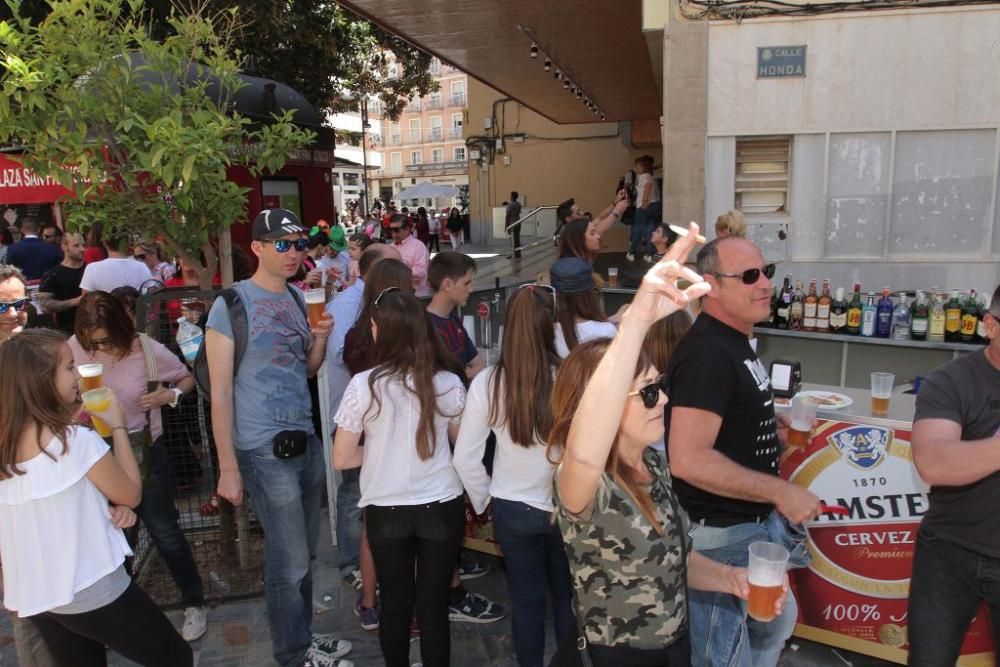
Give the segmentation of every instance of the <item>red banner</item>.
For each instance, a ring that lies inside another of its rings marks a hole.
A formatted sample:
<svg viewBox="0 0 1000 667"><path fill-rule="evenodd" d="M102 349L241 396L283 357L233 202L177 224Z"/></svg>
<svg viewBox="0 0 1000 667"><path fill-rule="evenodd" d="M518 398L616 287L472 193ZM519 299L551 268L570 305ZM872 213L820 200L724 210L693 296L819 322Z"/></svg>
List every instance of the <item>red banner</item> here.
<svg viewBox="0 0 1000 667"><path fill-rule="evenodd" d="M903 664L907 658L907 605L913 554L919 521L928 508L927 485L919 478L913 464L908 431L877 426L821 419L806 450L791 450L782 463L782 476L812 491L827 505L841 505L850 509L846 516L825 514L807 525L812 562L809 567L791 572L799 610L797 636ZM973 621L962 648L961 665L993 665L990 624L984 607Z"/></svg>
<svg viewBox="0 0 1000 667"><path fill-rule="evenodd" d="M5 155L0 154L0 204L36 204L53 203L64 197L73 197L74 193L64 187L56 180L50 177L43 177Z"/></svg>

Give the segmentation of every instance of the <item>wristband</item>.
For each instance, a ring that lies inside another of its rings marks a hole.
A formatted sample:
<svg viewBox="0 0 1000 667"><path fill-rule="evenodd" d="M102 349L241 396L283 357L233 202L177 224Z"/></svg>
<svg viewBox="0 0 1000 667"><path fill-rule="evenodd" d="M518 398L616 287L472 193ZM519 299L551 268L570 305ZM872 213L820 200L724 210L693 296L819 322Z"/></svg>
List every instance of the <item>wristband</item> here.
<svg viewBox="0 0 1000 667"><path fill-rule="evenodd" d="M117 426L113 426L111 429L112 433L114 433L114 431L121 430L125 431L128 435L128 431L125 425L117 425Z"/></svg>

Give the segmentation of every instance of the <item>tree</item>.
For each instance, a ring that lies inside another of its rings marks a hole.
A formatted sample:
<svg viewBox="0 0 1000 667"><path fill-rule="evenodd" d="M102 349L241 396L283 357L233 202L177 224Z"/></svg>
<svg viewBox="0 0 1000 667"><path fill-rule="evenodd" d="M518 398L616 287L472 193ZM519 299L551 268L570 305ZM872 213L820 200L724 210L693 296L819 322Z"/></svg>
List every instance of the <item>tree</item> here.
<svg viewBox="0 0 1000 667"><path fill-rule="evenodd" d="M75 192L76 198L65 201L69 225L78 229L101 221L106 232L126 232L160 239L190 266L198 266L202 287L208 289L220 263L211 240L244 216L246 190L227 180L227 168L242 164L255 173L280 170L291 150L310 143L314 135L293 125L291 111L275 116L272 123L255 126L229 106L233 95L242 85L238 62L231 49L232 33L239 19L235 8L208 16L201 7L172 15L168 20L172 35L160 41L154 39L140 0L52 0L47 17L34 25L27 16L0 23L0 142L22 146L26 151L17 159L43 176L52 176Z"/></svg>

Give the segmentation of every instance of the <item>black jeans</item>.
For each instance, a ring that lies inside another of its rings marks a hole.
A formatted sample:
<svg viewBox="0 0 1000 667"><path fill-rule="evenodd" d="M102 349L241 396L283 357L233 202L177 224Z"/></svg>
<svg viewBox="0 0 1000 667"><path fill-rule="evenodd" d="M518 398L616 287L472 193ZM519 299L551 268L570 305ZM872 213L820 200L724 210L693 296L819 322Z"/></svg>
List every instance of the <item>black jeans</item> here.
<svg viewBox="0 0 1000 667"><path fill-rule="evenodd" d="M193 665L193 652L163 613L133 581L122 595L108 605L92 611L78 614L58 614L46 612L25 620L35 625L59 665L78 667L106 667L107 661L106 646L133 661L148 667L185 667Z"/></svg>
<svg viewBox="0 0 1000 667"><path fill-rule="evenodd" d="M369 506L365 508L367 537L374 557L381 594L380 644L387 667L409 667L410 622L415 610L420 634L421 657L425 667L448 667L450 658L449 586L456 561L461 548L464 526L464 503L461 496L449 501L413 506Z"/></svg>
<svg viewBox="0 0 1000 667"><path fill-rule="evenodd" d="M639 649L626 646L614 646L588 645L588 654L594 667L622 667L626 665L630 667L691 667L691 657L690 634L686 632L670 645L659 649ZM549 663L549 667L581 667L582 661L577 644L576 632L560 642L557 652Z"/></svg>
<svg viewBox="0 0 1000 667"><path fill-rule="evenodd" d="M440 235L436 233L430 233L428 239L427 246L429 251L440 252L440 246L439 241Z"/></svg>
<svg viewBox="0 0 1000 667"><path fill-rule="evenodd" d="M908 612L909 664L916 667L937 667L941 665L954 665L958 658L962 642L981 601L987 602L992 627L994 646L1000 646L1000 559L984 556L937 537L931 532L921 528L918 533L911 579Z"/></svg>
<svg viewBox="0 0 1000 667"><path fill-rule="evenodd" d="M511 230L511 234L513 238L514 251L513 255L516 259L521 257L521 241L520 237L521 231L521 226L522 225L518 224Z"/></svg>

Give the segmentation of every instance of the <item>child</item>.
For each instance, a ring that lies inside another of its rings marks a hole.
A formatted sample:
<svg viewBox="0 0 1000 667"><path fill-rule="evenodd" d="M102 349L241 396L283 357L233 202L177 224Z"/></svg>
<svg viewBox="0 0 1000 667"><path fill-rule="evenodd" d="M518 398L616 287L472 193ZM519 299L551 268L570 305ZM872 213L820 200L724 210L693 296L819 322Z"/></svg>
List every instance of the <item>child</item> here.
<svg viewBox="0 0 1000 667"><path fill-rule="evenodd" d="M455 310L466 305L472 290L472 280L476 270L475 260L465 254L452 251L445 251L436 255L429 265L428 279L433 291L433 296L427 308L439 335L450 352L455 355L465 368L467 379L471 380L485 365L483 358L462 323Z"/></svg>
<svg viewBox="0 0 1000 667"><path fill-rule="evenodd" d="M650 240L650 236L660 219L660 194L656 183L652 175L654 163L652 156L645 155L636 159L634 166L637 175L636 182L636 213L631 232L631 240L629 252L625 258L629 261L634 261L641 251L646 252L645 259L651 261L647 247Z"/></svg>
<svg viewBox="0 0 1000 667"><path fill-rule="evenodd" d="M664 255L669 247L677 237L677 234L671 230L667 224L660 224L655 227L650 238L654 251L651 260L654 263L658 262Z"/></svg>

